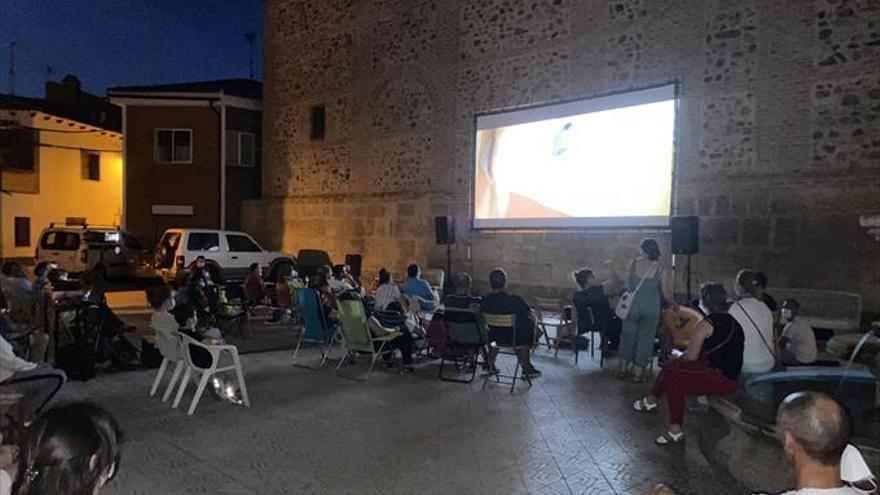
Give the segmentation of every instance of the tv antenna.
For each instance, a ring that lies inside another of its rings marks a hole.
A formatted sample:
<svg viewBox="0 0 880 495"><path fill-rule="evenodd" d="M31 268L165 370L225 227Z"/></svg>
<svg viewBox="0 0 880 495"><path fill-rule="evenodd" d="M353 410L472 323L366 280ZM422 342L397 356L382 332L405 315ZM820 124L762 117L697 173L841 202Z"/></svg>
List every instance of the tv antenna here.
<svg viewBox="0 0 880 495"><path fill-rule="evenodd" d="M16 41L10 41L9 46L9 56L8 79L8 92L11 96L15 94L15 53Z"/></svg>
<svg viewBox="0 0 880 495"><path fill-rule="evenodd" d="M244 36L248 44L249 56L249 78L253 80L254 78L254 48L255 32L245 32Z"/></svg>

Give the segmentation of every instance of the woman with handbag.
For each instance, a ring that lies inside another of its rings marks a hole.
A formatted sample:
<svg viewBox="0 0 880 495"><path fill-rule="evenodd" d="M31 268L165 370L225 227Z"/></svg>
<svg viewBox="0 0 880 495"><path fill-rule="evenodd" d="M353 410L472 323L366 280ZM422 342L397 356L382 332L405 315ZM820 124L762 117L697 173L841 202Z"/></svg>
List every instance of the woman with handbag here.
<svg viewBox="0 0 880 495"><path fill-rule="evenodd" d="M708 315L694 329L687 349L679 358L666 361L662 365L651 394L634 402L633 407L637 412L652 412L658 409L659 398L666 396L669 413L668 429L654 441L660 445L683 442L684 436L682 428L686 397L706 395L728 395L736 391L743 362L744 336L742 327L728 312L727 293L722 284L708 283L701 287L701 305L706 308Z"/></svg>
<svg viewBox="0 0 880 495"><path fill-rule="evenodd" d="M651 238L642 240L639 247L642 255L630 262L625 292L620 297L615 313L623 321L618 352L620 363L619 378L624 379L632 373L634 381L638 383L644 382L645 371L654 353L654 344L661 313L661 302L674 306L671 296L667 294L664 268L660 260L660 250L657 241Z"/></svg>

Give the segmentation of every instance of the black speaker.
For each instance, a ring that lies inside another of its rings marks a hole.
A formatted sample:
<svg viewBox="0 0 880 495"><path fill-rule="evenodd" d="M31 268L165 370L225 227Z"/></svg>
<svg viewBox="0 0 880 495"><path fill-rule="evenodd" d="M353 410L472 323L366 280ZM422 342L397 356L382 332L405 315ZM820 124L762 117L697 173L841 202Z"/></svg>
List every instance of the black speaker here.
<svg viewBox="0 0 880 495"><path fill-rule="evenodd" d="M696 216L676 216L670 218L671 236L671 250L673 254L693 255L699 253L699 218Z"/></svg>
<svg viewBox="0 0 880 495"><path fill-rule="evenodd" d="M439 245L455 244L455 232L453 219L449 216L437 216L435 219L435 231L436 243Z"/></svg>
<svg viewBox="0 0 880 495"><path fill-rule="evenodd" d="M362 255L358 254L345 254L345 263L349 268L350 273L355 277L359 279L361 277L362 263Z"/></svg>

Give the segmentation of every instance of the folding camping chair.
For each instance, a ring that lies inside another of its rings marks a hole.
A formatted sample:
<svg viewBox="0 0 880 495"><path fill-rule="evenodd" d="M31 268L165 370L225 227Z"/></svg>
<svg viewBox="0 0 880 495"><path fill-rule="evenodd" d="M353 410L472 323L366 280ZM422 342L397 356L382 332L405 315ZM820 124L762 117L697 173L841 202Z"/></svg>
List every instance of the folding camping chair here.
<svg viewBox="0 0 880 495"><path fill-rule="evenodd" d="M333 328L327 320L322 307L319 293L313 288L295 288L295 304L301 323L301 331L290 361L296 365L296 358L303 342L317 343L322 357L321 361L317 368L321 368L325 364L338 330Z"/></svg>
<svg viewBox="0 0 880 495"><path fill-rule="evenodd" d="M382 355L394 351L390 342L401 335L399 331L394 331L390 329L387 335L380 337L373 336L369 328L363 303L359 300L338 300L338 312L340 323L340 332L342 345L345 351L334 371L338 371L342 364L349 355L356 353L367 354L371 356L371 363L366 376L371 372L378 358Z"/></svg>
<svg viewBox="0 0 880 495"><path fill-rule="evenodd" d="M524 374L520 375L520 370L521 366L514 350L516 346L516 317L512 314L496 314L482 313L482 318L485 323L489 337L490 345L495 345L498 349L498 355L510 355L516 357L516 364L512 375L501 374L496 364L493 371L487 374L483 385L484 389L489 380L489 378L494 375L498 383L502 383L501 378L510 378L510 393L514 392L517 379L526 381L531 388L532 384L530 378ZM493 334L496 340L491 342ZM497 339L502 341L502 344L498 344Z"/></svg>
<svg viewBox="0 0 880 495"><path fill-rule="evenodd" d="M462 383L470 383L474 380L479 363L479 353L484 352L488 340L485 332L485 328L479 320L480 315L464 310L458 310L447 308L445 314L446 321L445 323L448 333L445 347L438 353L440 357L440 365L438 371L438 377L443 381ZM452 362L457 370L470 366L472 371L469 379L450 378L443 375L444 364L448 361ZM466 315L472 315L474 321L467 321L471 319Z"/></svg>

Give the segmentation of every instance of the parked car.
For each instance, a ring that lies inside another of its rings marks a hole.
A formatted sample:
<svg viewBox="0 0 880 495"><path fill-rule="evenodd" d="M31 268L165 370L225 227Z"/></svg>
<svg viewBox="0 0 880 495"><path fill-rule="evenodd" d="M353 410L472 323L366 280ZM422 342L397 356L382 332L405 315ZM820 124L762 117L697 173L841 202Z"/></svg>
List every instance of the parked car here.
<svg viewBox="0 0 880 495"><path fill-rule="evenodd" d="M54 263L74 276L84 273L99 263L106 265L109 277L134 276L144 260L144 249L134 236L115 227L104 227L85 225L57 225L53 223L41 232L35 253L35 263L45 261Z"/></svg>
<svg viewBox="0 0 880 495"><path fill-rule="evenodd" d="M204 256L211 276L215 281L241 280L246 276L250 265L256 262L263 268L264 277L273 280L283 271L296 268L296 261L294 256L283 253L264 250L251 236L243 232L205 229L185 229L167 229L156 247L154 266L156 270L164 279L171 280L175 278L178 271L190 267L199 256Z"/></svg>
<svg viewBox="0 0 880 495"><path fill-rule="evenodd" d="M332 268L333 264L327 252L319 249L301 249L297 255L297 267L299 274L303 277L310 277L314 276L320 266L328 266Z"/></svg>

